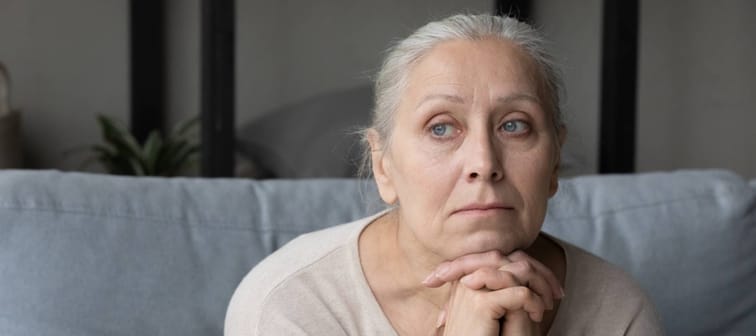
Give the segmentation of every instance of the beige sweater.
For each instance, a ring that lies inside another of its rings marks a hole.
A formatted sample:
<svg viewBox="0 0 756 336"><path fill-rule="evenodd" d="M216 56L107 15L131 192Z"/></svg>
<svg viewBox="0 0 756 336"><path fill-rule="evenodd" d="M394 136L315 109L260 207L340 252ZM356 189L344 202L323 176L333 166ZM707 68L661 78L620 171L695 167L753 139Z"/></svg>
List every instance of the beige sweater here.
<svg viewBox="0 0 756 336"><path fill-rule="evenodd" d="M397 335L372 293L361 267L358 252L358 239L361 232L376 216L372 216L357 221L304 235L292 241L262 261L245 277L232 297L226 316L225 336L259 335ZM663 335L661 328L652 305L641 289L624 273L608 263L572 245L559 241L566 254L567 266L565 289L566 295L561 303L549 335Z"/></svg>

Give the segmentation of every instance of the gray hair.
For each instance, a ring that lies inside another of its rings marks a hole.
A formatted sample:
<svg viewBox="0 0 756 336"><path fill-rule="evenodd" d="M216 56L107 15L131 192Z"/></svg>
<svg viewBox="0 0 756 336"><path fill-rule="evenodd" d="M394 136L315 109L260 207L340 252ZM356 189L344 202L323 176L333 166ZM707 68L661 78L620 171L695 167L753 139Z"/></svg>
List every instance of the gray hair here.
<svg viewBox="0 0 756 336"><path fill-rule="evenodd" d="M555 131L564 126L563 118L560 106L560 98L563 85L559 71L551 55L546 52L545 40L539 32L529 25L513 18L488 15L469 15L463 14L452 16L442 20L429 23L417 30L412 34L389 49L375 82L375 104L370 129L374 129L384 144L388 144L391 138L394 115L398 107L402 92L405 88L408 74L415 63L437 45L443 42L453 40L479 40L487 38L496 38L510 41L524 50L537 64L545 81L548 102ZM366 132L362 132L365 151L361 170L362 176L367 176L370 170L370 150L366 137Z"/></svg>

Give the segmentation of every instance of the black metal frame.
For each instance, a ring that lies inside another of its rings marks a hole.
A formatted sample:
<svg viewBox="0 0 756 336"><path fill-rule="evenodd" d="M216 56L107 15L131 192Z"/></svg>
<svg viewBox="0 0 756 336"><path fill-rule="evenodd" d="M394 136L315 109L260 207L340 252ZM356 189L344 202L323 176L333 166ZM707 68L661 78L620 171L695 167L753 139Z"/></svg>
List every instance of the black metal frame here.
<svg viewBox="0 0 756 336"><path fill-rule="evenodd" d="M496 0L494 9L495 15L502 16L506 15L514 17L521 21L527 22L531 21L531 0Z"/></svg>
<svg viewBox="0 0 756 336"><path fill-rule="evenodd" d="M202 158L202 175L206 177L229 177L234 176L235 131L234 123L235 105L235 78L234 74L235 64L235 0L202 0L201 7L202 28L201 61L201 100L202 142L201 154Z"/></svg>
<svg viewBox="0 0 756 336"><path fill-rule="evenodd" d="M131 98L130 131L141 144L151 131L163 129L165 77L164 22L165 5L163 0L131 0L129 4L130 16L130 77Z"/></svg>
<svg viewBox="0 0 756 336"><path fill-rule="evenodd" d="M603 18L601 93L599 169L599 173L631 173L635 171L637 78L638 28L639 5L638 0L631 0L613 1L604 1Z"/></svg>

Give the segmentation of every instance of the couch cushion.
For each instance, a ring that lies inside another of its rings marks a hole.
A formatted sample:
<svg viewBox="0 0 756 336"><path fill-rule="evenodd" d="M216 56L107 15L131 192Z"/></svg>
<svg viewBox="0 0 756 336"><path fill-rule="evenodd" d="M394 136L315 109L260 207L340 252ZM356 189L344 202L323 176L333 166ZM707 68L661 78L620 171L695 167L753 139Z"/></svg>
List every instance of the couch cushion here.
<svg viewBox="0 0 756 336"><path fill-rule="evenodd" d="M382 209L372 184L354 180L325 179L256 181L236 179L136 178L48 171L0 171L0 335L221 335L226 306L235 288L247 271L267 254L298 234L355 219ZM749 335L756 327L756 295L752 290L756 275L756 180L749 184L730 172L715 171L684 171L669 173L580 177L561 181L560 190L551 202L544 230L606 258L630 272L651 295L670 335Z"/></svg>
<svg viewBox="0 0 756 336"><path fill-rule="evenodd" d="M370 187L348 180L274 181L135 178L58 172L0 171L0 335L221 335L226 307L236 286L249 269L274 249L299 234L360 217L369 212Z"/></svg>
<svg viewBox="0 0 756 336"><path fill-rule="evenodd" d="M551 202L544 231L580 246L620 266L633 275L651 296L670 335L747 335L756 330L756 261L756 181L749 183L736 175L725 171L680 171L669 173L653 173L629 175L579 177L562 182L558 194Z"/></svg>

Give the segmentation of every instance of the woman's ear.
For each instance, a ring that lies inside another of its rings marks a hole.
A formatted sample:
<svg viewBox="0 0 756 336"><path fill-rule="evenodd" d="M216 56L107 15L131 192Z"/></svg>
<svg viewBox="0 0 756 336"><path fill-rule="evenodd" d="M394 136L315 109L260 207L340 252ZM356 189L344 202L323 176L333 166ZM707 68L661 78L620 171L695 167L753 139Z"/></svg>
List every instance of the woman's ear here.
<svg viewBox="0 0 756 336"><path fill-rule="evenodd" d="M566 126L562 125L560 126L559 126L557 130L557 134L559 146L560 150L564 145L566 140L567 134L567 130Z"/></svg>
<svg viewBox="0 0 756 336"><path fill-rule="evenodd" d="M558 127L557 136L558 146L556 147L555 154L554 166L550 180L549 193L549 197L554 196L558 190L559 182L559 173L561 166L561 150L565 142L567 132L566 127L562 125L563 126Z"/></svg>
<svg viewBox="0 0 756 336"><path fill-rule="evenodd" d="M371 169L377 185L379 194L383 201L388 204L394 204L397 200L397 195L394 188L391 177L391 167L390 156L386 155L386 151L384 147L385 143L376 130L371 128L367 132L367 137L370 148L372 168Z"/></svg>
<svg viewBox="0 0 756 336"><path fill-rule="evenodd" d="M552 174L550 179L549 192L549 197L553 197L556 193L558 191L559 183L559 165L558 162Z"/></svg>

